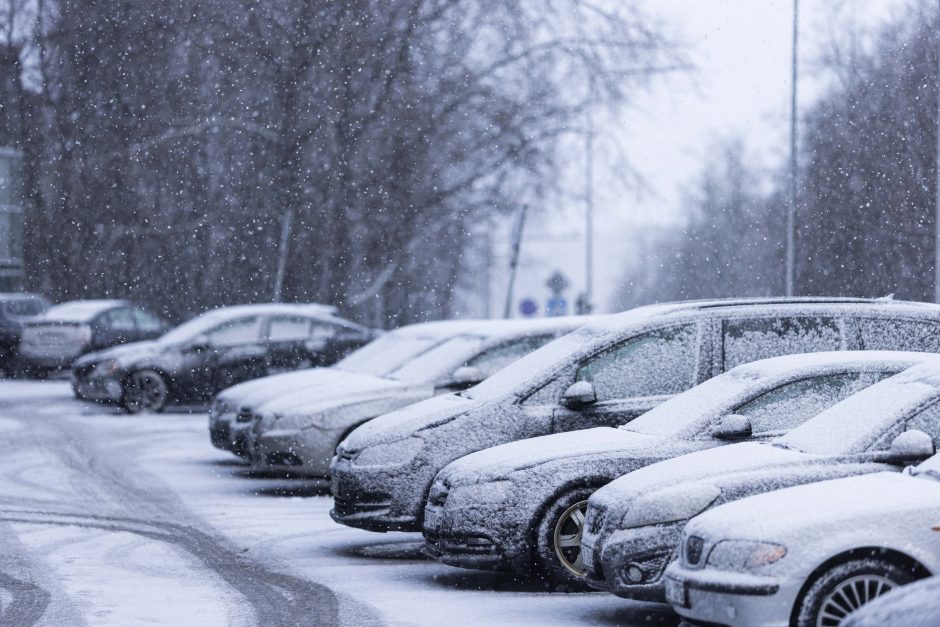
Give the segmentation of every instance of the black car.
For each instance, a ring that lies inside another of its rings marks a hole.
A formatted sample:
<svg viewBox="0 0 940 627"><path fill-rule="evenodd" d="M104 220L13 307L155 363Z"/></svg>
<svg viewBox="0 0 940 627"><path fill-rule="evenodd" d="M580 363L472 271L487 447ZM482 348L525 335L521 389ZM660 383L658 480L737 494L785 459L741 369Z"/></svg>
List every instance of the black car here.
<svg viewBox="0 0 940 627"><path fill-rule="evenodd" d="M376 331L336 317L333 308L321 305L287 304L260 304L220 308L201 315L173 329L155 341L132 344L90 354L76 361L73 367L73 388L77 398L117 403L129 412L161 411L169 401L180 402L207 400L222 389L243 381L279 372L301 368L330 365L347 353L375 339Z"/></svg>
<svg viewBox="0 0 940 627"><path fill-rule="evenodd" d="M40 376L54 370L67 368L81 355L117 345L156 338L163 334L168 328L167 323L151 313L124 300L76 300L53 306L36 318L26 323L18 348L19 360L26 371Z"/></svg>
<svg viewBox="0 0 940 627"><path fill-rule="evenodd" d="M46 299L36 294L28 293L0 293L0 371L8 376L15 374L17 350L25 324L36 316L47 310L50 305Z"/></svg>

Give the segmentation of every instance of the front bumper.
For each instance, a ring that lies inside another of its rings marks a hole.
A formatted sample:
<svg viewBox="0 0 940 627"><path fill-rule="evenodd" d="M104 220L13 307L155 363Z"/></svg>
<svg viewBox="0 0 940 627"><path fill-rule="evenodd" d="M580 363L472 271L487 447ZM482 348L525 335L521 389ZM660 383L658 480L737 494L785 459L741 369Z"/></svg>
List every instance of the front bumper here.
<svg viewBox="0 0 940 627"><path fill-rule="evenodd" d="M665 602L665 592L662 578L667 565L677 558L685 521L617 531L611 534L599 549L593 547L590 572L595 573L600 571L609 591L621 597L646 601Z"/></svg>
<svg viewBox="0 0 940 627"><path fill-rule="evenodd" d="M314 477L329 477L329 466L334 447L335 438L331 433L319 431L315 429L275 429L255 434L250 441L250 453L253 469L261 471L272 471L295 475Z"/></svg>
<svg viewBox="0 0 940 627"><path fill-rule="evenodd" d="M423 527L426 553L437 561L452 566L466 568L490 570L512 570L512 559L498 540L493 538L490 530L484 531L479 529L459 528L459 521L452 520L454 516L449 516L444 506L428 504L425 508Z"/></svg>
<svg viewBox="0 0 940 627"><path fill-rule="evenodd" d="M685 599L679 602L674 598L669 599L673 609L685 619L692 622L725 625L732 627L783 627L788 625L798 586L790 586L775 578L711 569L691 570L675 562L667 568L663 581L679 593Z"/></svg>
<svg viewBox="0 0 940 627"><path fill-rule="evenodd" d="M334 521L348 526L377 532L394 531L421 532L423 517L423 508L433 477L428 466L414 462L390 467L366 466L355 466L351 460L337 459L331 468L331 488L334 499L334 506L330 513Z"/></svg>
<svg viewBox="0 0 940 627"><path fill-rule="evenodd" d="M104 402L118 402L122 398L123 392L119 377L113 376L96 376L91 372L80 372L73 372L72 379L72 386L77 398L93 401Z"/></svg>

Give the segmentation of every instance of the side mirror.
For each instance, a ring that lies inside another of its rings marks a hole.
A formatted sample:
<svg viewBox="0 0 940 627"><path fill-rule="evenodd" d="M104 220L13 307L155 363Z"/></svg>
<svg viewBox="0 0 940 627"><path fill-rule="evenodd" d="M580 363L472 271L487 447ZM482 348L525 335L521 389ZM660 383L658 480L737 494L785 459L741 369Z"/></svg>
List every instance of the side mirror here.
<svg viewBox="0 0 940 627"><path fill-rule="evenodd" d="M723 417L718 424L712 430L710 434L713 438L721 440L732 440L748 438L752 435L752 425L750 419L746 416L738 414L730 414Z"/></svg>
<svg viewBox="0 0 940 627"><path fill-rule="evenodd" d="M936 448L933 439L926 433L920 430L913 429L906 431L898 436L892 441L889 452L890 457L892 461L902 462L908 462L919 461L935 454Z"/></svg>
<svg viewBox="0 0 940 627"><path fill-rule="evenodd" d="M210 345L210 340L207 334L199 334L193 338L186 346L186 349L190 351L197 352L208 349Z"/></svg>
<svg viewBox="0 0 940 627"><path fill-rule="evenodd" d="M481 370L475 367L464 366L457 369L452 376L452 380L455 385L464 386L468 387L479 383L485 378Z"/></svg>
<svg viewBox="0 0 940 627"><path fill-rule="evenodd" d="M562 397L562 403L566 408L573 409L578 409L597 402L596 393L593 384L587 381L578 381L567 388Z"/></svg>

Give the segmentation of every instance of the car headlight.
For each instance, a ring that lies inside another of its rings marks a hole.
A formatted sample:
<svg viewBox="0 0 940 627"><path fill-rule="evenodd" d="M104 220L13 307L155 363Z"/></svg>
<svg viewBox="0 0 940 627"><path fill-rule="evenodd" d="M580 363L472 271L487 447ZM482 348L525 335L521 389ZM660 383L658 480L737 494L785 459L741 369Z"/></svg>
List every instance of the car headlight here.
<svg viewBox="0 0 940 627"><path fill-rule="evenodd" d="M719 570L740 571L757 571L778 561L787 555L787 550L784 546L772 543L752 541L730 540L724 540L717 543L710 552L707 559L707 564Z"/></svg>
<svg viewBox="0 0 940 627"><path fill-rule="evenodd" d="M377 445L365 448L356 456L354 464L364 466L405 464L410 461L416 456L423 446L424 442L421 438L411 437L406 439L390 443Z"/></svg>
<svg viewBox="0 0 940 627"><path fill-rule="evenodd" d="M502 480L474 484L452 488L446 500L448 508L473 508L481 506L492 506L503 502L508 498L512 485L510 481Z"/></svg>
<svg viewBox="0 0 940 627"><path fill-rule="evenodd" d="M627 512L622 518L621 527L625 529L685 520L694 517L710 506L721 494L720 489L713 485L693 484L684 484L642 496L631 503Z"/></svg>
<svg viewBox="0 0 940 627"><path fill-rule="evenodd" d="M94 375L100 377L114 376L120 369L120 365L118 361L114 360L107 360L97 364L94 370Z"/></svg>

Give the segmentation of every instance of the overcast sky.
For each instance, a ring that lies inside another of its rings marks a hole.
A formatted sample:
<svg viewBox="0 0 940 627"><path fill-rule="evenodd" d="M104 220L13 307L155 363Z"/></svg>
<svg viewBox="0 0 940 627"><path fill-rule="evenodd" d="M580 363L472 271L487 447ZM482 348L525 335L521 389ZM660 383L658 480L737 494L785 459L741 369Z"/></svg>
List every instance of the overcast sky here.
<svg viewBox="0 0 940 627"><path fill-rule="evenodd" d="M650 93L637 93L634 104L605 129L597 150L595 288L598 311L610 311L610 299L638 238L651 237L650 225L672 223L681 219L683 195L693 184L705 161L713 156L708 149L718 139L734 136L743 138L755 162L773 169L787 157L791 66L792 0L647 0L645 11L659 20L687 46L687 56L695 66L694 72L658 81ZM905 4L906 0L800 0L800 105L808 105L820 92L825 82L813 64L832 37L877 24ZM535 215L523 248L517 297L543 298L543 279L556 267L571 276L571 298L583 288L583 209L575 203L545 221ZM619 141L646 185L644 192L628 191L615 182L609 167L616 165L608 146Z"/></svg>

